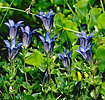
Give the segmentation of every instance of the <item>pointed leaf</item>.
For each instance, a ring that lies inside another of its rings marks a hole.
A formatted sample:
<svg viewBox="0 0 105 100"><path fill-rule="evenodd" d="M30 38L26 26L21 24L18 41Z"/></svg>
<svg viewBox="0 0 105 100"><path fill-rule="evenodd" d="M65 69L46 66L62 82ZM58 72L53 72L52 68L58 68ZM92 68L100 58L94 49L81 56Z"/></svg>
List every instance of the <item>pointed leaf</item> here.
<svg viewBox="0 0 105 100"><path fill-rule="evenodd" d="M31 65L38 67L43 63L43 58L44 60L43 55L44 54L42 54L38 51L34 51L34 53L29 56L25 59L25 63Z"/></svg>

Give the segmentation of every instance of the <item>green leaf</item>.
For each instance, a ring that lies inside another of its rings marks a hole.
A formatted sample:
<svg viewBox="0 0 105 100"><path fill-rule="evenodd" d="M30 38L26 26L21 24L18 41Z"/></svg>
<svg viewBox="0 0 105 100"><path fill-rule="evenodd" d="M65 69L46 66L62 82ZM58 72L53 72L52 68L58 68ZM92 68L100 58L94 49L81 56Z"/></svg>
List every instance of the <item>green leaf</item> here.
<svg viewBox="0 0 105 100"><path fill-rule="evenodd" d="M64 4L64 0L53 0L53 3L56 4L62 4L63 5Z"/></svg>
<svg viewBox="0 0 105 100"><path fill-rule="evenodd" d="M101 60L100 61L100 64L98 64L98 69L102 72L104 72L105 68L105 54L104 56L105 50L105 45L102 45L98 47L96 51L96 55L97 59Z"/></svg>
<svg viewBox="0 0 105 100"><path fill-rule="evenodd" d="M80 80L81 82L82 76L80 72L77 72L79 82Z"/></svg>
<svg viewBox="0 0 105 100"><path fill-rule="evenodd" d="M66 15L61 14L63 13L59 13L55 15L54 19L54 23L60 27L64 26L63 25L63 20L65 16Z"/></svg>
<svg viewBox="0 0 105 100"><path fill-rule="evenodd" d="M105 20L104 22L105 18L105 12L101 14L98 18L98 28L101 29L105 29Z"/></svg>
<svg viewBox="0 0 105 100"><path fill-rule="evenodd" d="M40 95L41 97L41 92L37 93L35 93L31 95L35 98L33 99L37 99Z"/></svg>
<svg viewBox="0 0 105 100"><path fill-rule="evenodd" d="M73 17L73 21L77 23L78 27L79 25L79 20L78 15L74 15Z"/></svg>
<svg viewBox="0 0 105 100"><path fill-rule="evenodd" d="M38 67L43 63L43 58L44 60L43 54L40 53L40 51L34 51L34 53L29 56L25 59L25 63L31 65Z"/></svg>
<svg viewBox="0 0 105 100"><path fill-rule="evenodd" d="M105 82L103 82L101 86L101 92L105 97Z"/></svg>
<svg viewBox="0 0 105 100"><path fill-rule="evenodd" d="M23 84L22 84L24 88L28 89L27 88L27 82L23 82ZM30 86L29 82L28 85L29 86Z"/></svg>
<svg viewBox="0 0 105 100"><path fill-rule="evenodd" d="M18 93L16 97L17 100L20 100L21 99L21 95Z"/></svg>
<svg viewBox="0 0 105 100"><path fill-rule="evenodd" d="M96 56L98 59L105 60L105 53L104 55L105 51L105 45L102 45L98 47L96 51Z"/></svg>
<svg viewBox="0 0 105 100"><path fill-rule="evenodd" d="M10 95L6 94L5 93L3 100L9 100L10 99Z"/></svg>
<svg viewBox="0 0 105 100"><path fill-rule="evenodd" d="M27 72L28 72L33 68L31 67L25 67L24 71Z"/></svg>
<svg viewBox="0 0 105 100"><path fill-rule="evenodd" d="M82 23L85 22L86 22L86 16L88 9L87 8L89 0L80 0L82 1L78 1L74 6L76 10L77 14L79 18Z"/></svg>
<svg viewBox="0 0 105 100"><path fill-rule="evenodd" d="M98 97L100 89L100 86L97 86L96 89L96 93L97 97ZM94 90L90 93L91 95L91 97L95 99L95 94Z"/></svg>
<svg viewBox="0 0 105 100"><path fill-rule="evenodd" d="M104 72L105 70L105 61L104 60L100 60L102 61L98 64L98 68L100 72Z"/></svg>
<svg viewBox="0 0 105 100"><path fill-rule="evenodd" d="M91 5L91 6L97 1L95 0L89 0L89 2Z"/></svg>
<svg viewBox="0 0 105 100"><path fill-rule="evenodd" d="M79 45L75 45L71 48L73 49L72 58L73 59L75 59L76 58L78 54L75 50L77 50L79 47Z"/></svg>
<svg viewBox="0 0 105 100"><path fill-rule="evenodd" d="M97 20L99 16L101 13L102 9L100 8L92 8L89 13L90 13L90 17L89 26L90 31L92 27L93 29L94 25L97 25Z"/></svg>
<svg viewBox="0 0 105 100"><path fill-rule="evenodd" d="M104 43L105 45L105 37L102 37L102 43Z"/></svg>
<svg viewBox="0 0 105 100"><path fill-rule="evenodd" d="M66 20L63 22L63 24L65 28L64 29L66 34L66 33L72 44L76 43L77 40L79 38L74 34L74 32L68 31L67 29L71 29L76 31L79 29L76 27L77 26L76 23L73 23L71 20ZM68 28L66 29L66 28Z"/></svg>
<svg viewBox="0 0 105 100"><path fill-rule="evenodd" d="M34 97L30 95L25 95L23 98L23 100L34 100Z"/></svg>

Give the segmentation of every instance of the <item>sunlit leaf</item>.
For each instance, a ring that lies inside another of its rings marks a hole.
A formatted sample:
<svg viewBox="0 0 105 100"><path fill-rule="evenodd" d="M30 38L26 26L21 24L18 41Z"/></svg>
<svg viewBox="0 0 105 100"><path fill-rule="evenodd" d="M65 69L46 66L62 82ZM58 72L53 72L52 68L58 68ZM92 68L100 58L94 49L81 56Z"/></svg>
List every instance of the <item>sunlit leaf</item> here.
<svg viewBox="0 0 105 100"><path fill-rule="evenodd" d="M94 25L97 25L97 20L99 16L101 13L102 9L100 8L92 8L89 13L90 13L89 28L89 29L93 28Z"/></svg>
<svg viewBox="0 0 105 100"><path fill-rule="evenodd" d="M98 60L99 58L100 62L98 65L98 69L102 72L104 72L105 68L105 54L104 56L105 50L105 46L104 45L100 46L99 46L96 51L96 56Z"/></svg>
<svg viewBox="0 0 105 100"><path fill-rule="evenodd" d="M105 12L101 14L98 18L98 28L101 29L105 29L105 20L104 22L105 18Z"/></svg>
<svg viewBox="0 0 105 100"><path fill-rule="evenodd" d="M25 59L25 63L31 65L38 67L43 63L43 58L44 60L43 56L44 55L39 52L40 51L35 51L34 53L29 56Z"/></svg>
<svg viewBox="0 0 105 100"><path fill-rule="evenodd" d="M23 98L23 100L33 100L35 98L31 95L25 95Z"/></svg>
<svg viewBox="0 0 105 100"><path fill-rule="evenodd" d="M76 33L68 30L71 29L77 31L79 29L75 26L77 25L70 20L66 20L62 23L64 24L64 28L65 32L73 45L73 42L76 43L76 40L79 38L73 33Z"/></svg>
<svg viewBox="0 0 105 100"><path fill-rule="evenodd" d="M77 72L78 76L78 80L81 81L82 77L81 73L79 72Z"/></svg>
<svg viewBox="0 0 105 100"><path fill-rule="evenodd" d="M88 9L87 8L89 0L80 0L82 1L78 1L74 6L75 8L80 21L82 22L82 23L86 21L86 16Z"/></svg>

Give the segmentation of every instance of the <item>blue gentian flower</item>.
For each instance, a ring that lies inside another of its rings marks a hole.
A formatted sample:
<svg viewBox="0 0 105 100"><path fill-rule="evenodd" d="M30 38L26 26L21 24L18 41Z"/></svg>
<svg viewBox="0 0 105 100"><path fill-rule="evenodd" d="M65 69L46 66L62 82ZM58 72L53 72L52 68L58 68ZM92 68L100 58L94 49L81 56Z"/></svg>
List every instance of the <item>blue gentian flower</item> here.
<svg viewBox="0 0 105 100"><path fill-rule="evenodd" d="M65 49L62 56L62 54L58 54L58 57L62 60L64 67L70 68L71 64L71 60L72 50L68 53L68 58L66 55L66 51Z"/></svg>
<svg viewBox="0 0 105 100"><path fill-rule="evenodd" d="M23 35L22 42L23 40L23 47L26 48L28 47L31 41L32 35L32 33L34 33L39 29L34 29L31 33L30 28L29 26L24 27L26 28L21 27Z"/></svg>
<svg viewBox="0 0 105 100"><path fill-rule="evenodd" d="M55 39L57 35L55 35L52 39L51 41L50 36L50 34L47 32L45 36L45 40L43 36L39 36L40 38L43 43L45 52L47 53L51 53L53 49L55 41Z"/></svg>
<svg viewBox="0 0 105 100"><path fill-rule="evenodd" d="M89 42L92 37L93 39L93 35L94 33L93 32L91 33L90 34L87 38L87 36L85 31L81 31L81 35L76 33L75 34L79 37L80 41L80 45L85 48L86 48L86 47Z"/></svg>
<svg viewBox="0 0 105 100"><path fill-rule="evenodd" d="M53 18L55 15L54 13L53 15L53 10L51 10L48 14L47 16L44 12L41 11L39 15L35 15L39 17L43 20L43 24L46 30L46 31L50 33L51 30L53 25Z"/></svg>
<svg viewBox="0 0 105 100"><path fill-rule="evenodd" d="M11 43L10 45L9 41L5 40L4 41L6 45L6 46L8 49L9 61L14 59L18 53L19 49L20 51L20 47L22 44L22 42L18 43L16 47L16 40L14 38L11 42Z"/></svg>
<svg viewBox="0 0 105 100"><path fill-rule="evenodd" d="M9 19L9 23L7 22L4 23L9 27L10 31L9 29L9 36L12 41L13 38L14 40L17 35L17 28L23 24L20 24L24 21L20 21L15 24L13 20Z"/></svg>
<svg viewBox="0 0 105 100"><path fill-rule="evenodd" d="M81 46L79 46L79 50L74 50L77 52L81 54L83 58L87 60L87 61L91 61L92 59L92 54L91 50L93 46L93 43L90 48L90 43L89 43L86 48L85 48Z"/></svg>

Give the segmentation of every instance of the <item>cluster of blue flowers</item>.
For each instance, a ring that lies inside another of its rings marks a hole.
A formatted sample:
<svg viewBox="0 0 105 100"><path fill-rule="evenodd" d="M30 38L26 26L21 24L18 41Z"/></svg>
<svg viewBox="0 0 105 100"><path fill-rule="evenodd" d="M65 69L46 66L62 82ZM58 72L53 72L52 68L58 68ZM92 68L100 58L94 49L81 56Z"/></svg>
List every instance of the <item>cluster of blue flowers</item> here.
<svg viewBox="0 0 105 100"><path fill-rule="evenodd" d="M41 40L43 43L45 52L47 53L51 53L53 49L55 41L55 39L57 35L55 35L51 40L50 35L50 34L53 24L53 19L55 15L54 13L53 15L53 10L51 10L48 14L47 16L44 12L40 12L40 15L35 15L39 17L43 20L44 29L45 28L47 32L45 36L45 40L43 36L39 36Z"/></svg>
<svg viewBox="0 0 105 100"><path fill-rule="evenodd" d="M22 45L24 49L28 48L29 45L31 41L32 35L32 33L34 33L39 29L35 29L32 31L30 31L30 27L28 26L27 25L24 29L22 26L24 24L20 24L24 21L20 21L15 24L13 20L9 19L9 23L6 22L5 24L9 27L9 37L11 41L10 40L11 43L8 42L10 41L5 40L4 41L6 45L7 49L8 47L9 60L11 60L15 58L17 54L20 49L21 44ZM53 15L53 10L51 10L48 14L47 16L44 12L40 12L38 16L37 14L36 16L41 18L43 21L44 28L45 28L47 32L45 36L45 39L44 37L40 35L39 37L43 43L44 47L45 53L50 54L52 51L54 46L55 40L55 39L57 36L56 34L51 40L50 35L50 33L53 26L53 19L56 13L54 14ZM81 31L81 35L76 33L75 33L79 38L80 39L80 43L79 50L74 50L77 52L81 54L83 58L87 60L87 61L91 61L92 59L92 54L91 50L93 46L94 45L90 43L90 41L93 37L93 33L92 33L88 36L87 36L85 31ZM66 51L65 49L62 56L62 54L58 54L58 57L62 60L64 67L70 68L71 64L71 60L72 50L68 53L68 58L66 55ZM16 47L16 39L15 39L17 35L17 30L20 25L23 34L22 41L23 42L18 43Z"/></svg>
<svg viewBox="0 0 105 100"><path fill-rule="evenodd" d="M18 53L18 51L19 51L21 47L19 46L23 45L23 49L24 47L26 49L29 45L31 41L32 33L36 33L34 32L38 29L33 30L31 33L30 28L31 27L27 26L24 28L21 26L24 24L20 24L24 21L20 21L15 24L13 20L9 19L9 24L8 22L4 23L9 27L9 33L10 43L8 40L4 40L5 43L7 48L8 48L8 53L9 59L8 57L9 61L10 61L14 59ZM21 27L23 35L22 40L22 42L18 43L16 47L16 42L17 30L19 26Z"/></svg>
<svg viewBox="0 0 105 100"><path fill-rule="evenodd" d="M81 31L81 35L80 34L75 33L79 38L80 39L80 46L79 46L79 50L75 50L77 52L80 53L84 59L86 59L87 61L89 61L89 62L92 61L92 58L94 58L92 57L92 53L91 50L93 46L93 43L92 44L90 42L91 39L93 38L93 35L94 33L93 32L92 33L90 33L90 35L87 37L86 32L85 31ZM90 46L91 45L91 46Z"/></svg>

